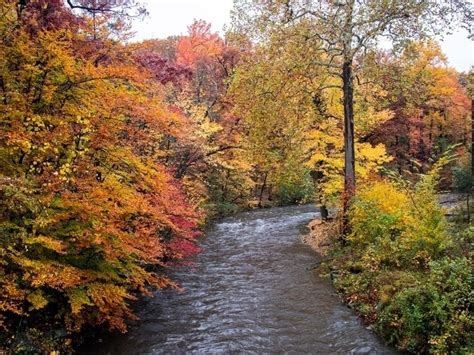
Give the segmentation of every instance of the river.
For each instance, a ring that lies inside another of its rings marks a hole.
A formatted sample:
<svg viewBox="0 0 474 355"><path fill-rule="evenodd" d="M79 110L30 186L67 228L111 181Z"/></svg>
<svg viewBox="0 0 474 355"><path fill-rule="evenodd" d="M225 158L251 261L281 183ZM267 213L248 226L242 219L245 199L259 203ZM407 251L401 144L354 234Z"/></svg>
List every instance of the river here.
<svg viewBox="0 0 474 355"><path fill-rule="evenodd" d="M181 293L170 290L159 291L155 297L141 302L138 313L140 320L134 323L127 334L108 337L92 347L95 354L126 354L245 353L386 354L394 353L362 324L350 309L341 303L329 281L318 276L311 268L318 258L311 249L301 243L299 238L307 223L317 214L313 206L294 206L241 213L218 222L208 231L201 241L203 251L193 259L191 264L175 269L171 275L185 290Z"/></svg>

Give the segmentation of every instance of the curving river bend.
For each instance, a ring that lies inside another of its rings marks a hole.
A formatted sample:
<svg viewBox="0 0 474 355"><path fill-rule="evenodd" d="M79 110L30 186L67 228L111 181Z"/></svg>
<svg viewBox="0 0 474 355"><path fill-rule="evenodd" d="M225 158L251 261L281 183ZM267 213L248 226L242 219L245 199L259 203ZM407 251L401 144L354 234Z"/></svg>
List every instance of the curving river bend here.
<svg viewBox="0 0 474 355"><path fill-rule="evenodd" d="M138 314L140 318L127 334L109 338L94 346L94 353L108 354L233 353L251 352L264 353L308 353L323 354L344 353L367 354L387 354L393 352L378 340L376 336L364 327L350 309L341 304L329 282L310 270L315 261L316 256L310 248L302 244L299 238L307 223L317 214L313 206L299 206L278 208L242 213L223 220L210 229L202 242L203 252L197 256L191 265L176 269L173 276L186 291L179 294L171 290L162 292L141 304Z"/></svg>

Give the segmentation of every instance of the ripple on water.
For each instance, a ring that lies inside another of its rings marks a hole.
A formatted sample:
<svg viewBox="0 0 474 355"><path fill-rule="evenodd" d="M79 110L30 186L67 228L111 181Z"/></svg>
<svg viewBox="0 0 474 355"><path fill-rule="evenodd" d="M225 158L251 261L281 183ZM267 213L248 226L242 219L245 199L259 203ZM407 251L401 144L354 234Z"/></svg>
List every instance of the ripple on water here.
<svg viewBox="0 0 474 355"><path fill-rule="evenodd" d="M93 347L93 354L243 353L309 353L386 354L394 352L383 345L371 332L366 329L349 309L341 304L331 285L309 270L314 263L315 255L309 248L301 244L299 236L301 229L315 216L316 210L311 206L279 208L242 213L217 223L202 240L203 252L197 256L191 265L177 268L172 275L184 288L186 292L161 291L151 300L143 303L139 312L140 320L133 325L127 334L109 338L102 343ZM90 354L92 347L83 351Z"/></svg>

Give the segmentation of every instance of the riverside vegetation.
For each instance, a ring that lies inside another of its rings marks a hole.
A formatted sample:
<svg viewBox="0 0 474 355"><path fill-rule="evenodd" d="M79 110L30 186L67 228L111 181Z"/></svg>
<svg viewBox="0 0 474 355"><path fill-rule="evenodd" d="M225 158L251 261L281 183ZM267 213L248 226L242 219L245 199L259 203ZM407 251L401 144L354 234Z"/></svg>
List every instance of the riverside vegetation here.
<svg viewBox="0 0 474 355"><path fill-rule="evenodd" d="M473 229L469 211L472 184L472 73L459 73L450 67L436 40L442 26L469 26L473 13L468 1L282 1L236 0L231 27L223 39L203 20L192 23L186 35L132 42L131 23L146 15L146 9L132 0L0 0L0 352L25 353L72 352L83 336L103 328L125 332L134 315L132 302L161 288L180 288L169 276L169 270L199 251L198 239L202 225L214 217L249 208L309 202L319 203L324 218L331 207L341 211L338 228L327 228L334 236L328 251L336 287L367 321L390 343L411 352L464 353L473 352ZM465 211L455 222L448 222L436 200L437 190L456 190L466 195ZM390 51L378 47L381 37L389 37L394 45Z"/></svg>
<svg viewBox="0 0 474 355"><path fill-rule="evenodd" d="M474 345L474 318L473 314L474 294L473 255L474 229L472 224L447 222L443 208L438 203L435 189L439 181L439 165L427 174L421 176L415 184L409 184L398 177L375 181L359 190L354 200L349 213L352 230L345 242L335 239L336 233L332 233L334 243L325 266L332 276L335 286L343 295L347 303L353 308L378 332L390 343L405 351L427 353L471 353Z"/></svg>

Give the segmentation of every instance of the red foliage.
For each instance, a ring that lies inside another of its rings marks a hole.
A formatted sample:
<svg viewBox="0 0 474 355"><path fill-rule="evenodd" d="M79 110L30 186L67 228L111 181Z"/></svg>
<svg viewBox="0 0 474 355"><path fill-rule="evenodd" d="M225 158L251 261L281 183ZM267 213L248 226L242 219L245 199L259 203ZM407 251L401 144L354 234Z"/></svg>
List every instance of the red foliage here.
<svg viewBox="0 0 474 355"><path fill-rule="evenodd" d="M36 33L42 30L55 30L63 28L74 28L81 22L81 18L74 15L70 9L66 8L63 0L26 0L24 5L20 5L20 11L22 20L27 24L27 27L30 33Z"/></svg>
<svg viewBox="0 0 474 355"><path fill-rule="evenodd" d="M183 80L190 80L192 77L192 71L189 67L182 65L173 63L154 52L148 50L139 52L136 56L136 60L142 67L151 72L155 79L161 83L166 84L170 82L177 85Z"/></svg>

